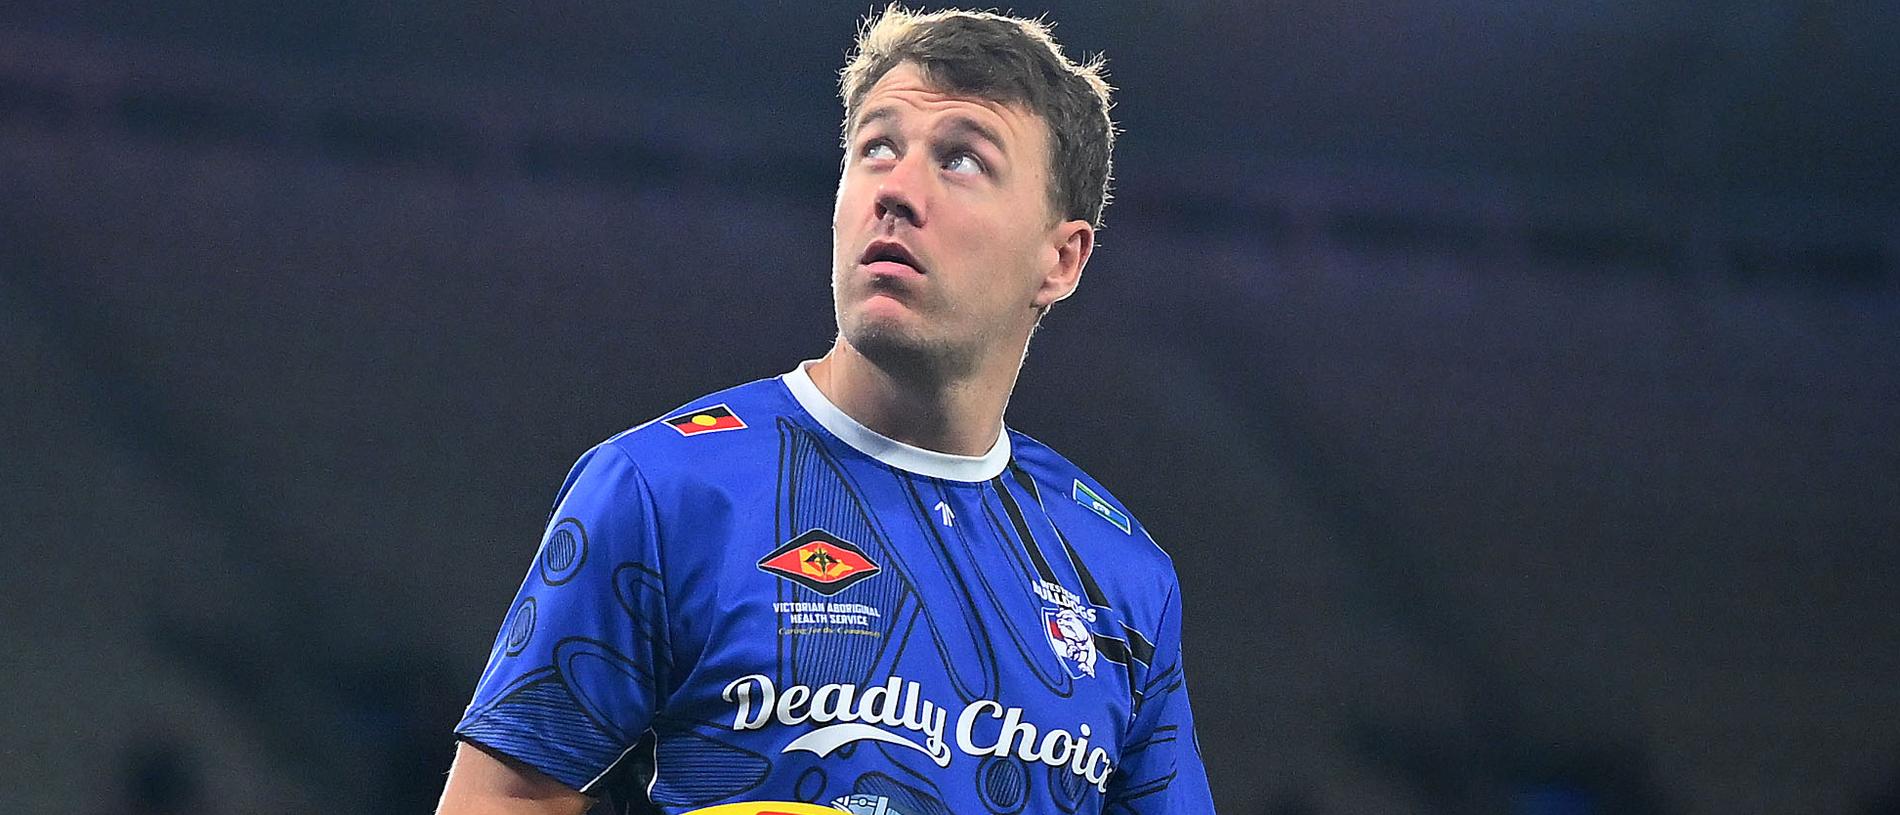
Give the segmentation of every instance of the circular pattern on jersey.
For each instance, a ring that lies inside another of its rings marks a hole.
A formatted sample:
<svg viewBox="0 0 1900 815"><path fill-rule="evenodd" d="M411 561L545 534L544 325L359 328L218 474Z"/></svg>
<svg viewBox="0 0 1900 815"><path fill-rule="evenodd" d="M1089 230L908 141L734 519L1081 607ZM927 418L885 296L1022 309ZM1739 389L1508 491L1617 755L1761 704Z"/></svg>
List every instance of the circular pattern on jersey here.
<svg viewBox="0 0 1900 815"><path fill-rule="evenodd" d="M980 763L977 770L979 782L978 787L985 804L991 811L1000 815L1011 815L1021 810L1027 799L1028 777L1024 766L1018 761L988 755Z"/></svg>
<svg viewBox="0 0 1900 815"><path fill-rule="evenodd" d="M587 551L587 537L583 525L575 518L563 518L549 532L544 540L538 564L541 580L549 586L559 586L571 580L585 562Z"/></svg>
<svg viewBox="0 0 1900 815"><path fill-rule="evenodd" d="M506 648L505 652L508 657L516 656L523 652L531 639L536 626L537 603L536 598L531 595L524 599L511 615L507 628Z"/></svg>
<svg viewBox="0 0 1900 815"><path fill-rule="evenodd" d="M1051 787L1052 797L1057 805L1065 812L1075 812L1086 794L1093 789L1083 777L1070 772L1068 767L1047 767Z"/></svg>
<svg viewBox="0 0 1900 815"><path fill-rule="evenodd" d="M797 797L805 799L817 799L822 792L826 784L827 778L823 769L818 767L811 767L801 774L794 785L794 793Z"/></svg>

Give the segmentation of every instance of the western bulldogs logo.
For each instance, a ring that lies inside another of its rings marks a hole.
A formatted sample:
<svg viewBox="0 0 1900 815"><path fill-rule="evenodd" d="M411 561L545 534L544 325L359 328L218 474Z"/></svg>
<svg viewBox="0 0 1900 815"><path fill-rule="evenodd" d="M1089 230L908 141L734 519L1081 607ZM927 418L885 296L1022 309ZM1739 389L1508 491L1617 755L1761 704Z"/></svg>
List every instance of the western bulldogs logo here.
<svg viewBox="0 0 1900 815"><path fill-rule="evenodd" d="M1045 632L1054 651L1073 678L1095 675L1095 664L1098 653L1092 632L1088 628L1081 614L1070 608L1052 608L1044 607Z"/></svg>

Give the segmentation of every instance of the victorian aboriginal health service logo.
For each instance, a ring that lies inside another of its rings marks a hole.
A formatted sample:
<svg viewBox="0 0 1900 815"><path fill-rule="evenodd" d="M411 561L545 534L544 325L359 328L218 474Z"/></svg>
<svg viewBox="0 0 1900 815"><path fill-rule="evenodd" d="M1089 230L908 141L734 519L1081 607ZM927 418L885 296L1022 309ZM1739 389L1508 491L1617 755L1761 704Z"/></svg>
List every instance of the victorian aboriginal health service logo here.
<svg viewBox="0 0 1900 815"><path fill-rule="evenodd" d="M758 561L758 568L791 581L824 596L831 596L880 572L882 568L873 561L856 545L822 529L812 529L781 545Z"/></svg>

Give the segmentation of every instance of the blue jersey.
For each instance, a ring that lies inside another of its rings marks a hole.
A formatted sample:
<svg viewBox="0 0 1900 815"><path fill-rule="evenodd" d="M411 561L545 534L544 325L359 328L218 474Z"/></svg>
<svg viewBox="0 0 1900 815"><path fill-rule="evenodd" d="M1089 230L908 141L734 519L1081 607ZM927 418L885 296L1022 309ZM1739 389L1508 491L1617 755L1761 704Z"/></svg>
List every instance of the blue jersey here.
<svg viewBox="0 0 1900 815"><path fill-rule="evenodd" d="M801 369L718 393L601 443L580 459L562 488L538 555L506 619L458 734L627 811L680 813L731 801L802 801L881 815L1211 813L1213 806L1194 735L1180 652L1181 602L1171 561L1106 489L1040 443L1007 429L985 456L951 456L898 443L857 423L827 400Z"/></svg>

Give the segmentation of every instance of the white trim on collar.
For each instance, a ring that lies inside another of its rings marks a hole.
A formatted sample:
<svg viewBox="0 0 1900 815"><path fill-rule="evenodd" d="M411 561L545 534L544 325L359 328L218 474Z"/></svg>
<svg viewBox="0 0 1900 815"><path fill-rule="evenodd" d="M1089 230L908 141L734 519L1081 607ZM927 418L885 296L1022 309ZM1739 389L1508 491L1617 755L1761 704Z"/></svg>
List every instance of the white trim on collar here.
<svg viewBox="0 0 1900 815"><path fill-rule="evenodd" d="M805 370L817 360L808 360L780 377L798 404L827 430L853 448L891 466L928 477L967 482L986 481L1000 474L1010 459L1011 447L1006 429L1000 428L997 441L988 452L980 456L955 455L921 448L889 438L863 425L842 411L821 392Z"/></svg>

